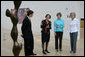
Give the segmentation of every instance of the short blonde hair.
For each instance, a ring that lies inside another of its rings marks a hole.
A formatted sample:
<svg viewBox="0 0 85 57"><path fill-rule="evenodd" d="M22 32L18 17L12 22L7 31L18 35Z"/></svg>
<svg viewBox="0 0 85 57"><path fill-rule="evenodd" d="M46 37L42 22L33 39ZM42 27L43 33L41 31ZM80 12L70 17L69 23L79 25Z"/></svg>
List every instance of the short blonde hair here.
<svg viewBox="0 0 85 57"><path fill-rule="evenodd" d="M74 17L76 17L76 13L75 12L71 12L70 15L70 17L73 13Z"/></svg>

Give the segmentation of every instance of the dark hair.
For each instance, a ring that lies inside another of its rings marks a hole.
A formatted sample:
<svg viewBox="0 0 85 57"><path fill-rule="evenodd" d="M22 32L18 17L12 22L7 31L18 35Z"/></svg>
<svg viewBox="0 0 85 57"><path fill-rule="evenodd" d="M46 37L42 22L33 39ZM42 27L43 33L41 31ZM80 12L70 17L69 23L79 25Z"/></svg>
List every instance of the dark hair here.
<svg viewBox="0 0 85 57"><path fill-rule="evenodd" d="M58 12L56 16L60 15L61 18L62 15L60 11L59 14Z"/></svg>
<svg viewBox="0 0 85 57"><path fill-rule="evenodd" d="M7 9L6 12L6 16L9 17L11 15L9 9Z"/></svg>
<svg viewBox="0 0 85 57"><path fill-rule="evenodd" d="M45 19L48 15L50 20L51 16L50 14L46 14Z"/></svg>
<svg viewBox="0 0 85 57"><path fill-rule="evenodd" d="M31 10L28 10L27 13L28 17L29 15L35 13Z"/></svg>

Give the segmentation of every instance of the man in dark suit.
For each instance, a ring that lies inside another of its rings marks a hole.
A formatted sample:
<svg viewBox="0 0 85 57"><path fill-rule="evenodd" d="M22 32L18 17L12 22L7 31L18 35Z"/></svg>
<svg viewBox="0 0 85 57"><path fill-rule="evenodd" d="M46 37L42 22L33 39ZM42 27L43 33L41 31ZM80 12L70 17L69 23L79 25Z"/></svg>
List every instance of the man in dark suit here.
<svg viewBox="0 0 85 57"><path fill-rule="evenodd" d="M25 50L24 48L25 52L25 56L33 55L37 55L33 53L34 45L34 41L31 27L31 20L30 19L33 15L33 11L31 10L30 9L27 13L27 15L23 21L22 28L21 27L23 37L24 39L24 46Z"/></svg>

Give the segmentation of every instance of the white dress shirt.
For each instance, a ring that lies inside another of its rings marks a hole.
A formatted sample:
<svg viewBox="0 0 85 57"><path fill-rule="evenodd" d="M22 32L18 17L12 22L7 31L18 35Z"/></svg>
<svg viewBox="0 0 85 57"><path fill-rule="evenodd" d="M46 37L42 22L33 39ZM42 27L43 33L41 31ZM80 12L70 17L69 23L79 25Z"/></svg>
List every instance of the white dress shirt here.
<svg viewBox="0 0 85 57"><path fill-rule="evenodd" d="M29 16L27 16L30 21L31 23L31 20Z"/></svg>
<svg viewBox="0 0 85 57"><path fill-rule="evenodd" d="M79 25L79 20L75 18L72 20L71 19L70 26L70 33L77 32L79 31L79 27L80 23Z"/></svg>
<svg viewBox="0 0 85 57"><path fill-rule="evenodd" d="M27 15L28 19L30 19L29 15L28 17Z"/></svg>

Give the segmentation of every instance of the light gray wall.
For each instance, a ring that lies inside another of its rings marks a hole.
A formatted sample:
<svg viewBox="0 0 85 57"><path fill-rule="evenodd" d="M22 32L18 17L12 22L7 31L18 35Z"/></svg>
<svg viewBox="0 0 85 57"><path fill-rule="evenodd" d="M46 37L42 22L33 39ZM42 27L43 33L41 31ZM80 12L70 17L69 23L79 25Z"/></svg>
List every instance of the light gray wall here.
<svg viewBox="0 0 85 57"><path fill-rule="evenodd" d="M21 8L29 8L34 11L34 15L32 19L32 27L33 33L37 35L41 35L41 31L40 26L42 20L45 19L45 15L49 13L49 15L50 13L52 17L50 21L52 22L51 36L54 36L54 32L53 23L56 18L56 16L57 12L61 12L63 16L62 15L62 19L63 19L65 23L64 34L64 38L69 39L69 20L71 19L67 18L67 14L68 16L70 12L76 12L78 20L79 19L82 17L81 14L81 5L80 7L81 2L79 1L22 1L22 3L20 7ZM12 1L1 1L1 29L10 29L11 31L12 25L10 18L6 17L5 14L6 9L10 9L14 8L14 5ZM18 31L21 32L21 24L18 24ZM80 37L80 34L79 35Z"/></svg>

